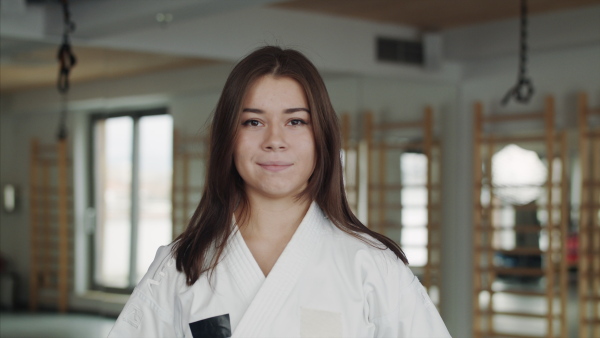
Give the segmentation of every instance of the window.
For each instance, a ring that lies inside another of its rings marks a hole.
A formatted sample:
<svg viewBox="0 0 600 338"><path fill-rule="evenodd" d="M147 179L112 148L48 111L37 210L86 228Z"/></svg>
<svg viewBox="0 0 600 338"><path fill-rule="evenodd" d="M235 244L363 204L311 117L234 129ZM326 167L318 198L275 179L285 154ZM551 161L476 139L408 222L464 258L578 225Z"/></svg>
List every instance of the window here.
<svg viewBox="0 0 600 338"><path fill-rule="evenodd" d="M137 284L149 266L159 246L167 244L172 241L171 207L172 151L173 128L172 117L163 109L146 111L92 116L92 172L92 206L96 211L96 224L93 241L92 285L96 288L129 291Z"/></svg>
<svg viewBox="0 0 600 338"><path fill-rule="evenodd" d="M427 157L421 153L415 153L405 152L400 157L401 182L403 187L401 191L402 212L401 221L402 226L401 241L401 246L413 266L424 266L427 262L427 200Z"/></svg>

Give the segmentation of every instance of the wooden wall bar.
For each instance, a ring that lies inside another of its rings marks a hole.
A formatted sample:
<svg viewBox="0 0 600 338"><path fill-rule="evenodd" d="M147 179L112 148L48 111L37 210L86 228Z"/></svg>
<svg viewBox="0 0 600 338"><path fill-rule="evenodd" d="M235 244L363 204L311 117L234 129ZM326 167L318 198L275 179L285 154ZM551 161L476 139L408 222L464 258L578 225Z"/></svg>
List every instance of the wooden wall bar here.
<svg viewBox="0 0 600 338"><path fill-rule="evenodd" d="M72 194L69 182L71 164L68 157L68 145L66 140L61 140L55 145L42 145L35 139L31 141L30 154L30 235L31 255L30 278L30 299L29 306L31 311L37 311L40 306L51 307L65 313L68 309L69 293L71 289L73 259Z"/></svg>
<svg viewBox="0 0 600 338"><path fill-rule="evenodd" d="M352 126L350 114L344 113L341 116L342 149L344 156L344 181L348 202L355 215L358 215L358 206L359 168L358 158L359 148L359 141L357 138L353 138L352 133Z"/></svg>
<svg viewBox="0 0 600 338"><path fill-rule="evenodd" d="M579 309L579 338L600 337L600 124L594 124L591 119L600 117L600 109L593 109L589 107L587 93L580 93L578 99L579 152L582 177L580 215L578 238L579 249L578 254L578 287Z"/></svg>
<svg viewBox="0 0 600 338"><path fill-rule="evenodd" d="M441 283L440 262L441 231L440 227L441 193L441 150L440 143L434 132L434 120L432 107L426 106L423 112L423 118L415 121L379 121L375 124L375 115L371 112L367 112L364 117L363 137L367 147L367 155L363 157L368 164L367 174L368 186L367 198L368 212L368 220L367 225L374 230L395 238L401 238L404 229L409 229L398 216L413 207L409 201L403 201L401 197L404 189L423 188L426 192L427 196L423 206L426 211L426 223L424 227L426 235L426 245L414 247L421 248L426 252L427 259L423 267L414 267L420 277L425 288L431 293L434 287L439 292ZM400 156L408 152L415 152L424 155L426 159L425 180L422 184L412 185L404 183L398 175L400 171ZM396 193L398 201L388 200ZM403 248L410 249L409 247L400 243ZM438 295L438 305L442 295ZM399 168L391 168L392 164Z"/></svg>
<svg viewBox="0 0 600 338"><path fill-rule="evenodd" d="M545 108L543 113L521 113L485 114L482 102L476 102L474 106L473 161L473 184L474 188L473 229L474 252L473 257L473 333L475 337L567 337L566 315L567 285L566 245L568 214L568 194L566 133L554 130L554 97L548 96L545 100ZM532 188L530 185L497 186L494 182L498 173L493 170L493 157L496 152L510 144L516 144L524 148L532 147L543 156L547 169L547 180L539 188L543 196L524 206L503 199L500 189ZM544 322L545 330L533 332L526 327L507 327L496 324L504 317L525 318ZM497 297L511 297L511 303L531 304L524 300L532 297L545 299L544 313L526 306L513 310L502 310ZM498 128L499 124L520 122L537 121L541 130L529 131L527 135L505 132L513 128ZM517 224L516 212L528 212L536 215L542 212L547 216L538 224ZM536 247L520 246L518 239L536 235L546 237L547 246L541 248L538 238ZM506 209L513 210L515 219L508 223L499 213ZM503 247L507 235L514 237L514 247ZM538 281L527 284L511 282L515 281Z"/></svg>
<svg viewBox="0 0 600 338"><path fill-rule="evenodd" d="M173 238L175 238L184 231L189 222L191 215L197 206L202 193L204 180L203 173L205 168L207 153L207 141L204 137L198 136L186 136L181 134L178 130L174 130L173 135L173 164L172 187L172 214Z"/></svg>

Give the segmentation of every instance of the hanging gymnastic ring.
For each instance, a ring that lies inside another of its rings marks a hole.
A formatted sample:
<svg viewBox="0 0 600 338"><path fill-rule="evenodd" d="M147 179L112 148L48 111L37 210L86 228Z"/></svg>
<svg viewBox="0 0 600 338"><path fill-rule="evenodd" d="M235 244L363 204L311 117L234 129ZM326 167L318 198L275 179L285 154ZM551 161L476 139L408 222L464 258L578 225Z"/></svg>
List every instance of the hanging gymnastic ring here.
<svg viewBox="0 0 600 338"><path fill-rule="evenodd" d="M522 102L528 102L533 95L534 91L533 85L531 81L526 78L522 78L524 79L520 79L514 90L517 101Z"/></svg>

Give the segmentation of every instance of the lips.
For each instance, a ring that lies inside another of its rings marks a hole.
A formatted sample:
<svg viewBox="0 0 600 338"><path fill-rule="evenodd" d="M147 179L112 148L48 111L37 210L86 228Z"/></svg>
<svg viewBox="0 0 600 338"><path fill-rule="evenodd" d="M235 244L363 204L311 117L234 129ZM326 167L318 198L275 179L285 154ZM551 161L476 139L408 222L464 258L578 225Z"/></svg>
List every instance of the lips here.
<svg viewBox="0 0 600 338"><path fill-rule="evenodd" d="M269 171L276 172L282 171L292 166L293 164L288 162L274 161L271 161L267 162L262 162L257 164L262 167L264 169Z"/></svg>

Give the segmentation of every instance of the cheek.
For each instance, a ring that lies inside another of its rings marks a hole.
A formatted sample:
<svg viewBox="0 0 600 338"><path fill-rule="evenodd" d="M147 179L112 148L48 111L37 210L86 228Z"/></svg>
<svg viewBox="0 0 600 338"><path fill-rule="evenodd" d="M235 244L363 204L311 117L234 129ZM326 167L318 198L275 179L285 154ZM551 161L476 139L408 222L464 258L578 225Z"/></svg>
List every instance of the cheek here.
<svg viewBox="0 0 600 338"><path fill-rule="evenodd" d="M239 151L234 152L234 163L238 171L243 170L243 169L245 165L248 160L247 155L243 150L244 149L239 149Z"/></svg>
<svg viewBox="0 0 600 338"><path fill-rule="evenodd" d="M308 159L307 163L309 164L311 172L315 170L314 169L316 165L317 157L315 144L314 140L311 135L308 141L303 142L302 152L304 155L306 159Z"/></svg>
<svg viewBox="0 0 600 338"><path fill-rule="evenodd" d="M233 157L234 163L238 172L242 169L245 158L247 156L248 152L246 148L247 148L247 140L241 135L239 135L236 141L234 148Z"/></svg>

